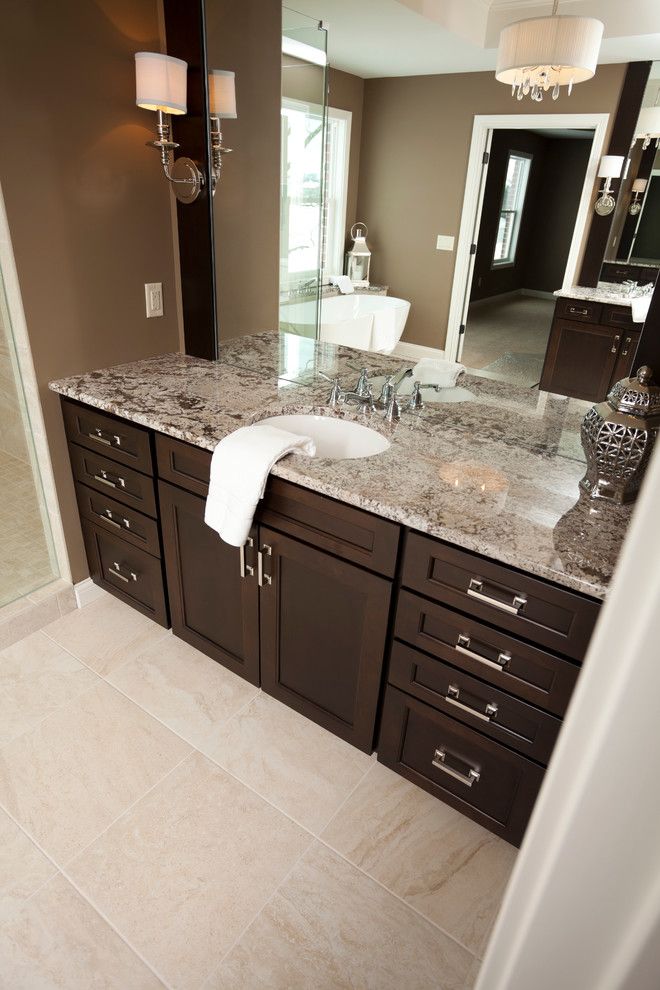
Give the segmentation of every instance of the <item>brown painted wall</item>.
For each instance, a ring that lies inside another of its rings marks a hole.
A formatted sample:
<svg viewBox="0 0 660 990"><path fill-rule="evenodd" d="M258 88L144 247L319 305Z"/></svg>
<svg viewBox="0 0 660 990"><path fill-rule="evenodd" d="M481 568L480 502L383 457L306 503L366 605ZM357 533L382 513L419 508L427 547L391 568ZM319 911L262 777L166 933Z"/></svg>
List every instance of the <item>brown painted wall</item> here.
<svg viewBox="0 0 660 990"><path fill-rule="evenodd" d="M218 297L219 338L223 340L265 329L277 329L279 317L279 225L281 67L281 0L224 0L207 4L208 67L236 71L237 119L223 121L224 143L235 150L224 159L222 178L216 191L214 207L215 231L216 283Z"/></svg>
<svg viewBox="0 0 660 990"><path fill-rule="evenodd" d="M364 95L365 81L357 76L331 68L329 82L329 106L352 112L349 173L347 201L346 230L347 241L350 229L356 221L361 219L358 215L358 198Z"/></svg>
<svg viewBox="0 0 660 990"><path fill-rule="evenodd" d="M121 2L81 0L23 0L4 5L0 38L0 116L4 133L0 148L0 176L8 217L74 580L81 580L87 573L58 400L46 387L51 379L178 348L179 333L174 292L174 257L168 188L155 153L143 145L151 137L154 115L135 107L133 53L137 50L160 50L156 0ZM143 283L162 280L166 317L146 321Z"/></svg>
<svg viewBox="0 0 660 990"><path fill-rule="evenodd" d="M615 112L626 65L600 65L594 79L576 86L570 98L563 93L559 103L521 104L511 98L509 89L495 81L491 72L366 80L365 90L358 206L359 217L369 225L373 281L389 284L391 293L413 301L403 340L434 347L444 347L455 259L454 253L435 251L437 233L458 235L474 114L553 113Z"/></svg>

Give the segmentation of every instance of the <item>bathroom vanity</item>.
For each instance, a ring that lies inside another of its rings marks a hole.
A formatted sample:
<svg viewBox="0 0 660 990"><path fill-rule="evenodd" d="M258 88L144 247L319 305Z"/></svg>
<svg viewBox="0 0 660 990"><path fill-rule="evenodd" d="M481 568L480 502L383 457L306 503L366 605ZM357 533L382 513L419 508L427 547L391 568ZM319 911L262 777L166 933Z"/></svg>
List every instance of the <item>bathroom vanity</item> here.
<svg viewBox="0 0 660 990"><path fill-rule="evenodd" d="M380 761L516 845L522 838L594 627L631 510L609 506L596 527L590 505L576 502L583 466L577 436L584 406L571 400L464 376L465 401L435 403L389 427L374 413L369 421L391 439L391 448L374 458L339 461L289 456L274 468L247 545L239 550L224 544L203 520L212 448L229 431L277 412L313 412L358 417L347 408L332 413L326 406L329 385L319 375L355 376L363 356L347 349L318 346L284 379L277 335L259 334L231 344L216 363L173 354L52 384L60 394L87 553L93 580L220 663L365 752L376 749ZM401 367L397 360L379 358L382 372Z"/></svg>

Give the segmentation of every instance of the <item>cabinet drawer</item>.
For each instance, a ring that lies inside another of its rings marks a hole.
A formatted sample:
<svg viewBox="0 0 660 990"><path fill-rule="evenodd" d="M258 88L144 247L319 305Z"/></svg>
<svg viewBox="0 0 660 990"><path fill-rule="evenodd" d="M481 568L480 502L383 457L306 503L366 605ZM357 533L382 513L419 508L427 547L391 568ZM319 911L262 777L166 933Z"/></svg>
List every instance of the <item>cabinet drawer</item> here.
<svg viewBox="0 0 660 990"><path fill-rule="evenodd" d="M270 478L264 499L258 510L259 522L351 562L391 578L395 572L401 528L396 524L277 478Z"/></svg>
<svg viewBox="0 0 660 990"><path fill-rule="evenodd" d="M204 496L208 495L211 458L211 452L183 442L162 434L156 433L156 448L158 471L159 477L195 494Z"/></svg>
<svg viewBox="0 0 660 990"><path fill-rule="evenodd" d="M544 776L543 768L389 685L386 690L378 755L378 760L516 846L520 843Z"/></svg>
<svg viewBox="0 0 660 990"><path fill-rule="evenodd" d="M545 713L459 670L399 643L394 643L388 680L397 687L500 742L539 762L547 764L555 744L561 725L561 720Z"/></svg>
<svg viewBox="0 0 660 990"><path fill-rule="evenodd" d="M155 518L157 514L153 479L129 468L118 464L110 458L96 454L74 444L70 444L69 449L74 477L77 481L106 494L128 506Z"/></svg>
<svg viewBox="0 0 660 990"><path fill-rule="evenodd" d="M594 323L600 323L602 304L590 301L566 298L558 298L555 310L555 317L583 322Z"/></svg>
<svg viewBox="0 0 660 990"><path fill-rule="evenodd" d="M395 636L520 698L561 717L565 713L580 669L574 663L557 658L543 650L465 616L403 590L399 597L395 629Z"/></svg>
<svg viewBox="0 0 660 990"><path fill-rule="evenodd" d="M63 400L62 407L66 433L69 440L97 452L107 455L117 462L147 474L153 474L150 436L149 431L103 412L86 406Z"/></svg>
<svg viewBox="0 0 660 990"><path fill-rule="evenodd" d="M449 605L531 641L579 660L583 660L599 611L599 604L593 600L550 584L508 567L415 533L409 533L406 544L402 581L403 585L441 603Z"/></svg>
<svg viewBox="0 0 660 990"><path fill-rule="evenodd" d="M121 538L107 533L88 521L83 520L83 534L91 576L95 582L164 627L169 628L168 614L160 560L131 545Z"/></svg>
<svg viewBox="0 0 660 990"><path fill-rule="evenodd" d="M633 323L631 307L623 305L619 306L611 305L604 305L602 312L601 323L605 326L611 326L633 330L641 330L642 324Z"/></svg>
<svg viewBox="0 0 660 990"><path fill-rule="evenodd" d="M158 526L157 522L153 519L125 506L101 492L97 492L79 483L75 483L76 493L80 514L103 530L121 537L131 544L159 557L161 553Z"/></svg>

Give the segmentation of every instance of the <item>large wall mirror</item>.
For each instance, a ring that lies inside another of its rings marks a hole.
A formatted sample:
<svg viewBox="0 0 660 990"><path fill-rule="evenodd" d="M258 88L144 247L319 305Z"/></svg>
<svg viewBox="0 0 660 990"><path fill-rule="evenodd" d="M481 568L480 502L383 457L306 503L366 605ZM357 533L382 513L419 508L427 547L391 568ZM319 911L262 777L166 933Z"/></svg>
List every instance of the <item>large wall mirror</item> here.
<svg viewBox="0 0 660 990"><path fill-rule="evenodd" d="M217 342L220 348L239 337L261 331L281 332L289 338L352 346L372 356L389 354L409 363L445 356L485 375L532 387L540 381L557 292L577 283L589 243L599 163L612 140L614 119L624 103L627 64L599 64L595 77L556 101L518 102L484 65L482 53L402 3L384 2L375 18L372 5L336 0L296 0L294 10L276 0L198 0L205 24L206 66L213 105L215 77L231 90L229 105L211 112L209 151L221 164L212 202ZM622 184L606 252L602 240L598 261L639 263L639 250L653 256L652 213L660 186L654 155L634 145L629 176ZM643 101L652 106L658 81L654 72ZM629 143L639 106L639 97L627 130Z"/></svg>

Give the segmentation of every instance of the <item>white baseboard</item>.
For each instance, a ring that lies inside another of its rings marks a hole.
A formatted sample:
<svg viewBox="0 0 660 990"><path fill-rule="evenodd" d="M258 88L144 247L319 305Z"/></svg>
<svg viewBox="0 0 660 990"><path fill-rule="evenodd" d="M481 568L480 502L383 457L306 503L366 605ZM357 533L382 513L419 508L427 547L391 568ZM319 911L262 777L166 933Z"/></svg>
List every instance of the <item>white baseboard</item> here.
<svg viewBox="0 0 660 990"><path fill-rule="evenodd" d="M95 584L90 577L74 585L74 591L78 608L82 608L89 604L100 597L105 594L102 588Z"/></svg>
<svg viewBox="0 0 660 990"><path fill-rule="evenodd" d="M424 358L439 359L444 359L445 355L445 350L400 341L393 350L392 356L410 360L418 361Z"/></svg>

